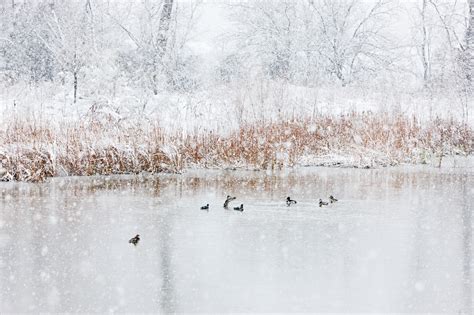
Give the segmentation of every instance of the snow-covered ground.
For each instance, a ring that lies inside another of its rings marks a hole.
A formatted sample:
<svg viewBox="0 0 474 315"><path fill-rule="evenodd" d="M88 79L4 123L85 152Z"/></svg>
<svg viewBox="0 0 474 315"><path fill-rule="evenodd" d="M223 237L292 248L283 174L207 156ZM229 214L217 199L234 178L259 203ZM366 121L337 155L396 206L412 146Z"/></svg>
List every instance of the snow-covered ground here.
<svg viewBox="0 0 474 315"><path fill-rule="evenodd" d="M194 312L218 313L229 312L390 312L471 314L473 310L472 271L472 214L474 178L473 169L463 167L434 169L426 166L368 170L358 169L307 168L277 172L255 172L191 171L184 175L134 176L74 178L55 178L44 184L0 183L0 312L151 312L155 313ZM244 212L223 209L222 205L227 194L238 196L231 206L244 204ZM331 193L340 200L322 209L316 204L319 198L326 200ZM129 244L128 240L137 233L142 237L137 247ZM298 204L287 207L284 201L288 195L297 200ZM198 209L207 203L211 205L209 212Z"/></svg>
<svg viewBox="0 0 474 315"><path fill-rule="evenodd" d="M242 122L251 123L297 117L306 118L318 115L336 115L354 112L377 112L407 115L426 121L436 118L452 118L458 121L463 121L474 127L474 114L462 117L462 105L456 95L440 94L430 97L425 94L395 91L383 91L346 87L331 87L309 88L274 82L260 82L254 85L238 87L216 86L201 89L192 93L162 92L155 96L136 89L122 87L113 96L96 91L81 95L76 105L71 103L72 91L69 86L59 86L55 84L43 84L38 87L21 84L2 88L0 95L0 121L4 124L17 113L23 116L31 116L52 122L79 121L92 116L98 119L105 117L114 121L131 120L154 121L169 132L179 130L191 132L212 130L224 134L236 129ZM468 100L468 112L474 113L474 100Z"/></svg>

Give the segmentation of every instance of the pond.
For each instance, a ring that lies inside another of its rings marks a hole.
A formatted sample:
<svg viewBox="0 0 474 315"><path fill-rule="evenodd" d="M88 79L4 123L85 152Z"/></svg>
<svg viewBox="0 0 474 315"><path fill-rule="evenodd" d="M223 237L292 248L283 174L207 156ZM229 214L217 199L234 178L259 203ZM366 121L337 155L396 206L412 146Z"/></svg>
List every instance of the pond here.
<svg viewBox="0 0 474 315"><path fill-rule="evenodd" d="M473 309L472 270L472 246L474 175L472 169L434 169L430 167L400 167L382 169L302 168L274 173L245 171L190 171L182 175L152 175L79 178L56 178L42 184L0 183L0 312L212 312L447 312L471 314ZM224 210L223 205L226 195L236 195L231 207L244 203L244 211ZM325 207L318 207L319 197L325 200L332 194L340 201ZM137 233L142 238L136 247L127 241ZM297 204L287 207L284 201L288 195L297 200ZM209 212L199 208L209 203Z"/></svg>

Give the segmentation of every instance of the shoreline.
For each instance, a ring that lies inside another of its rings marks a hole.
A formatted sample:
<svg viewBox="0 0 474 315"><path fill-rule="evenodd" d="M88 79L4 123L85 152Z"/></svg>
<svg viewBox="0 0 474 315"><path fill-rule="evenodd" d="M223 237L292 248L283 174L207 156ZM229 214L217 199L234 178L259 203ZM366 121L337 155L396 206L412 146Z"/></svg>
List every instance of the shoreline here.
<svg viewBox="0 0 474 315"><path fill-rule="evenodd" d="M354 113L346 115L327 115L310 118L297 118L268 123L243 123L239 129L223 136L213 131L202 133L166 132L155 122L147 123L117 123L89 120L85 121L41 123L32 119L17 116L0 127L0 179L9 181L41 182L51 177L151 173L177 173L189 169L225 169L278 170L296 167L315 166L361 168L388 167L399 165L431 164L439 167L451 157L474 156L474 130L467 125L453 120L436 119L427 123L410 116L393 116L381 113Z"/></svg>
<svg viewBox="0 0 474 315"><path fill-rule="evenodd" d="M59 180L74 181L86 181L107 180L136 180L145 181L157 179L164 176L191 176L202 177L209 174L213 175L224 174L228 172L232 174L239 173L249 173L253 174L257 173L277 175L302 172L308 169L313 172L315 169L352 170L368 171L385 170L389 171L396 170L410 171L431 170L451 174L456 174L451 170L458 170L465 174L467 169L472 171L472 175L474 175L474 154L467 156L449 156L445 157L445 161L440 168L435 163L401 164L384 166L382 165L377 165L373 167L363 167L344 165L297 165L276 170L270 170L250 168L227 168L209 167L207 168L189 167L177 172L166 171L155 173L144 171L137 173L119 173L103 174L81 175L61 175L49 177L41 181L29 181L7 180L0 178L0 185L4 185L8 183L15 184L32 184L54 182Z"/></svg>

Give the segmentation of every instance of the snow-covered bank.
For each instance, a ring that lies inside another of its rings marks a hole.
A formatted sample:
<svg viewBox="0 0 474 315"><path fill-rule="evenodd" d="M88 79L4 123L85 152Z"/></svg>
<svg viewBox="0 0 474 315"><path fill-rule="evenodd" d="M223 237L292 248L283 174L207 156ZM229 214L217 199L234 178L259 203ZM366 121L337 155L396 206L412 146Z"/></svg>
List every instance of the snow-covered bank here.
<svg viewBox="0 0 474 315"><path fill-rule="evenodd" d="M437 119L422 123L415 117L356 112L344 115L318 115L308 118L281 119L276 121L242 122L239 128L228 133L177 130L169 132L154 122L145 119L117 120L112 116L102 117L95 114L79 120L53 121L36 116L25 117L16 114L3 121L0 130L0 157L3 180L40 181L52 176L123 174L144 172L178 172L188 168L208 168L279 169L287 167L318 165L353 167L371 167L395 165L403 163L430 163L437 165L443 162L443 157L456 155L467 156L474 152L474 130L467 125L453 120Z"/></svg>

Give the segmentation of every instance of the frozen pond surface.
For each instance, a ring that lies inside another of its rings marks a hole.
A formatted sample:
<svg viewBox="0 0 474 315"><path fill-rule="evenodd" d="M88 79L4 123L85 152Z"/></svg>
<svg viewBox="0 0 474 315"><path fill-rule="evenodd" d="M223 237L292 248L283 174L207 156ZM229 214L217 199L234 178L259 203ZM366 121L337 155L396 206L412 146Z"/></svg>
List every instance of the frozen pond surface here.
<svg viewBox="0 0 474 315"><path fill-rule="evenodd" d="M351 169L310 168L271 174L263 172L190 172L184 175L164 175L156 177L112 177L56 179L44 184L0 183L0 313L11 312L250 312L446 312L471 314L473 306L472 273L472 245L474 177L472 169L437 169L418 167L371 170ZM226 194L238 196L232 207L244 202L245 212L222 209ZM317 200L333 194L341 201L324 208L317 207ZM142 239L136 248L127 242L137 232ZM299 201L297 205L286 207L284 200L288 195ZM208 202L210 212L198 210Z"/></svg>

